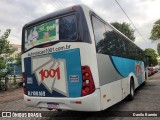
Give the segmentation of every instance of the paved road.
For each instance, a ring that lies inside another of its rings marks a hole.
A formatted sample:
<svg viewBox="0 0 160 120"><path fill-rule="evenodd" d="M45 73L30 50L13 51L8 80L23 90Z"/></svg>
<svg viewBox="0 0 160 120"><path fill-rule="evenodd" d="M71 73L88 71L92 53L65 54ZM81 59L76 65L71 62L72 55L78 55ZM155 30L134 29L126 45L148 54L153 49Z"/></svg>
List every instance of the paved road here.
<svg viewBox="0 0 160 120"><path fill-rule="evenodd" d="M117 104L111 107L106 110L99 112L93 112L95 113L87 112L89 113L81 112L66 111L60 112L53 112L52 117L44 118L25 118L28 119L32 119L36 120L47 119L61 120L61 119L65 120L67 119L72 120L79 119L90 120L94 119L109 120L124 120L133 119L140 120L138 119L144 120L148 120L155 119L159 120L160 118L152 117L153 118L141 117L130 117L132 118L124 117L105 117L108 113L108 111L160 111L160 72L159 72L154 75L150 77L150 80L147 80L145 85L143 85L139 88L136 90L135 99L132 101L130 101L124 100ZM0 93L0 111L46 111L46 109L40 109L36 108L26 107L23 102L23 95L21 87L20 89L19 89L12 91ZM8 120L8 118L4 118L2 119ZM79 116L82 118L77 118L77 116ZM17 120L17 118L13 118L16 120ZM68 116L69 117L64 117L64 116Z"/></svg>

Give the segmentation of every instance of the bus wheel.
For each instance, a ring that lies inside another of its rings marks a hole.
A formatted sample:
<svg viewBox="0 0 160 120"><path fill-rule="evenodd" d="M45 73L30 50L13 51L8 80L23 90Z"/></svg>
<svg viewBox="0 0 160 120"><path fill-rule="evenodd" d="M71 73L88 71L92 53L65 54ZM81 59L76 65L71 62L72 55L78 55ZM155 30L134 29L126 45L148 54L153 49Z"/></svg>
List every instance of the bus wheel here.
<svg viewBox="0 0 160 120"><path fill-rule="evenodd" d="M133 90L135 89L134 85L134 81L135 80L131 79L130 84L130 93L128 97L131 102L134 98L135 91Z"/></svg>

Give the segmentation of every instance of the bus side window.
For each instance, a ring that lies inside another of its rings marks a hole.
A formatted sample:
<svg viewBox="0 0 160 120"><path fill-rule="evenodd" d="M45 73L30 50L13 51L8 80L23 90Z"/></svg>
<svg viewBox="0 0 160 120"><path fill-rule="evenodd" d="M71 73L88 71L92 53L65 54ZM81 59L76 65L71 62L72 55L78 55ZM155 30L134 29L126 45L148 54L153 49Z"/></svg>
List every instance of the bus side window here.
<svg viewBox="0 0 160 120"><path fill-rule="evenodd" d="M120 56L119 47L119 43L118 42L119 36L117 32L113 30L110 26L106 25L105 24L106 30L105 35L105 39L104 40L106 45L105 46L106 50L107 50L106 54L118 56Z"/></svg>
<svg viewBox="0 0 160 120"><path fill-rule="evenodd" d="M124 37L119 37L119 49L121 56L122 57L126 57L126 47L124 39Z"/></svg>
<svg viewBox="0 0 160 120"><path fill-rule="evenodd" d="M104 45L104 38L105 30L104 23L100 21L100 20L93 16L92 15L92 19L94 32L96 44L96 48L98 53L104 53L105 52Z"/></svg>

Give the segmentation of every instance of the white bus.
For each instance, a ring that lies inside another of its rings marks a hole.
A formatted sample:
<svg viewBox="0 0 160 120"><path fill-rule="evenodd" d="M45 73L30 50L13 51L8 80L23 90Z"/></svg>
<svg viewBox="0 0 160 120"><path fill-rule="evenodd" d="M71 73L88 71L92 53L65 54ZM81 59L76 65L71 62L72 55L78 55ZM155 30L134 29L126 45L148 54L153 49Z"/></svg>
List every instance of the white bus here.
<svg viewBox="0 0 160 120"><path fill-rule="evenodd" d="M134 97L134 90L145 81L144 58L144 52L125 36L101 18L94 12L85 5L77 5L52 13L28 23L23 27L22 34L22 65L24 93L24 100L26 105L34 107L63 110L61 109L80 111L101 111L119 102L128 96L132 100Z"/></svg>

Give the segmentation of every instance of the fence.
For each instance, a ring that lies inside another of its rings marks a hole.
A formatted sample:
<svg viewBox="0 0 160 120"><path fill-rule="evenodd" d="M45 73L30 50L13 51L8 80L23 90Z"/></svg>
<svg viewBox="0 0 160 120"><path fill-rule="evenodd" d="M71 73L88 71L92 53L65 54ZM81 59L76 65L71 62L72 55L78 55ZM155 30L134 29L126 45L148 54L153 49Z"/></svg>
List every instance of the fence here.
<svg viewBox="0 0 160 120"><path fill-rule="evenodd" d="M0 90L6 90L16 88L20 86L22 86L22 76L18 76L20 75L16 76L15 75L13 76L9 76L0 80Z"/></svg>

